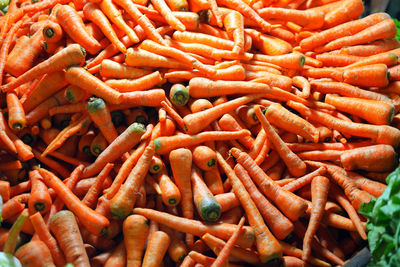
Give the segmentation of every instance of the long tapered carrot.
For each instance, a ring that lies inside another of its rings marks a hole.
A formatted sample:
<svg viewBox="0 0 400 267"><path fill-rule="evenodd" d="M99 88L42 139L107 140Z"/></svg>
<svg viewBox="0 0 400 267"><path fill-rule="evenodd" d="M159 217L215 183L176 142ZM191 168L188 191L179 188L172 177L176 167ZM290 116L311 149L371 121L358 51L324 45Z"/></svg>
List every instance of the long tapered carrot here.
<svg viewBox="0 0 400 267"><path fill-rule="evenodd" d="M103 188L103 184L106 178L114 166L114 164L110 163L108 163L99 174L96 178L95 182L92 185L82 200L83 203L87 206L91 208L93 208L93 207L96 202L97 198L100 193L101 189Z"/></svg>
<svg viewBox="0 0 400 267"><path fill-rule="evenodd" d="M198 134L194 135L186 135L186 134L171 136L163 136L158 138L154 140L156 147L156 153L160 154L164 154L172 150L180 147L191 146L199 144L203 142L209 141L224 140L231 140L250 135L249 130L244 130L232 132L218 131L202 132Z"/></svg>
<svg viewBox="0 0 400 267"><path fill-rule="evenodd" d="M61 180L52 173L42 168L39 171L47 185L52 188L56 191L58 196L65 204L69 209L73 211L83 225L92 233L98 235L107 235L107 227L110 223L108 219L94 211L88 207L83 204Z"/></svg>
<svg viewBox="0 0 400 267"><path fill-rule="evenodd" d="M171 214L150 209L138 208L134 208L133 212L136 214L140 214L151 220L154 220L171 228L198 236L202 236L206 233L210 233L210 234L225 240L228 240L231 235L237 229L237 225L227 224L206 224L200 221L184 218L172 215ZM241 247L245 248L253 245L254 241L254 231L251 227L245 226L244 231L241 235L237 243Z"/></svg>
<svg viewBox="0 0 400 267"><path fill-rule="evenodd" d="M255 233L256 243L257 248L261 262L268 262L274 259L281 256L281 248L278 242L265 224L261 215L255 204L246 189L241 182L229 165L223 158L221 154L217 153L217 158L219 163L227 175L230 182L234 191L244 208L248 218L251 226L257 229Z"/></svg>
<svg viewBox="0 0 400 267"><path fill-rule="evenodd" d="M264 219L266 223L269 227L274 235L280 240L286 238L293 230L293 224L276 208L261 194L242 165L237 164L234 169L237 176L243 184L246 189L249 193L254 202Z"/></svg>
<svg viewBox="0 0 400 267"><path fill-rule="evenodd" d="M247 171L254 181L259 187L262 192L275 203L280 210L291 220L296 221L299 217L303 215L307 208L307 205L305 201L294 194L283 189L269 178L247 153L241 151L235 148L231 148L230 152L235 158L237 162L241 164Z"/></svg>
<svg viewBox="0 0 400 267"><path fill-rule="evenodd" d="M151 163L151 159L154 154L154 143L150 143L146 148L135 166L130 173L125 182L120 188L120 189L111 200L110 206L112 214L120 218L124 218L128 216L132 209L136 201L139 189L143 182L146 174L149 168Z"/></svg>
<svg viewBox="0 0 400 267"><path fill-rule="evenodd" d="M65 48L59 52L52 56L46 60L38 64L23 74L13 81L1 87L4 92L10 91L27 82L34 78L44 74L53 72L61 70L70 66L76 65L80 65L84 63L86 53L84 49L78 44L74 44Z"/></svg>

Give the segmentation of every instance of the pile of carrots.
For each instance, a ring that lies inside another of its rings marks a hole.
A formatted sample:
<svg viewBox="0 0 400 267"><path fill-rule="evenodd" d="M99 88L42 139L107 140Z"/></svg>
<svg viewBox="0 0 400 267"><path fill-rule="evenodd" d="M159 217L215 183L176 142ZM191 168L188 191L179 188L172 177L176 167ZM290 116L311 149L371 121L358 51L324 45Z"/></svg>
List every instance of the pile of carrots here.
<svg viewBox="0 0 400 267"><path fill-rule="evenodd" d="M378 13L359 19L365 8L360 0L11 0L8 12L0 17L0 194L3 204L1 214L0 249L17 257L24 266L128 266L243 266L325 266L342 265L357 252L367 238L366 219L357 213L361 205L382 194L386 188L385 178L398 164L397 152L400 142L400 43L395 38L396 26L386 13Z"/></svg>

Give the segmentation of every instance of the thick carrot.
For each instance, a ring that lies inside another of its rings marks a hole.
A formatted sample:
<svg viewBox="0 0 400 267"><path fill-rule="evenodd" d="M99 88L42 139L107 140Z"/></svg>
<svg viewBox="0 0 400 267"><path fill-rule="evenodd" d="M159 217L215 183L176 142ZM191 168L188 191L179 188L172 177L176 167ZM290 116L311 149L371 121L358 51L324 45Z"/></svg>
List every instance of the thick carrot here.
<svg viewBox="0 0 400 267"><path fill-rule="evenodd" d="M47 21L43 24L43 28L42 32L44 40L45 40L49 43L55 43L59 41L63 36L63 31L60 25L57 23L51 20L45 20Z"/></svg>
<svg viewBox="0 0 400 267"><path fill-rule="evenodd" d="M99 73L100 73L102 77L112 78L125 79L131 79L138 78L151 73L151 71L143 69L136 68L124 65L111 60L106 59L101 62L101 65Z"/></svg>
<svg viewBox="0 0 400 267"><path fill-rule="evenodd" d="M265 19L281 19L285 21L289 21L294 22L306 28L311 29L319 29L323 26L324 22L324 14L321 12L310 10L302 11L304 10L297 10L269 7L268 7L258 10L258 14Z"/></svg>
<svg viewBox="0 0 400 267"><path fill-rule="evenodd" d="M45 243L39 240L32 240L18 249L15 254L15 257L18 258L23 266L38 266L55 267L52 257L51 253Z"/></svg>
<svg viewBox="0 0 400 267"><path fill-rule="evenodd" d="M191 177L193 196L194 204L199 214L204 221L208 221L212 222L218 220L220 216L221 212L221 207L202 179L200 171L196 167L192 167L191 173Z"/></svg>
<svg viewBox="0 0 400 267"><path fill-rule="evenodd" d="M314 236L317 231L319 224L322 219L323 214L326 202L327 202L328 195L330 184L329 179L323 176L318 176L313 179L311 183L312 201L312 207L309 224L303 240L303 251L302 260L309 260L311 253L311 246L312 240Z"/></svg>
<svg viewBox="0 0 400 267"><path fill-rule="evenodd" d="M379 144L389 144L393 146L397 146L400 141L400 131L393 127L385 125L378 126L374 125L370 125L345 121L332 116L332 115L319 111L310 109L301 104L295 103L291 101L288 101L288 105L296 110L304 116L313 118L313 120L317 121L323 124L328 127L339 131L342 133L349 134L355 136L370 138L375 141Z"/></svg>
<svg viewBox="0 0 400 267"><path fill-rule="evenodd" d="M18 97L15 93L11 92L7 93L6 99L9 117L8 115L8 121L9 127L15 131L19 131L23 129L25 127L26 123L26 119L24 110L20 101Z"/></svg>
<svg viewBox="0 0 400 267"><path fill-rule="evenodd" d="M244 208L247 214L248 219L251 226L257 229L255 233L256 243L257 248L261 262L268 262L277 258L281 256L281 248L278 242L275 238L271 233L268 228L264 223L263 219L257 207L241 182L229 165L223 158L221 154L217 153L217 158L219 163L227 175L230 182L234 191Z"/></svg>
<svg viewBox="0 0 400 267"><path fill-rule="evenodd" d="M149 221L144 217L140 215L131 215L125 219L123 224L124 242L126 248L127 256L126 254L127 260L127 266L141 266L142 262L142 257L144 252L145 246L145 242L148 235L149 229Z"/></svg>
<svg viewBox="0 0 400 267"><path fill-rule="evenodd" d="M120 218L124 218L128 216L132 209L136 201L138 192L140 187L143 183L144 179L150 165L152 156L154 155L154 144L150 143L146 148L135 166L130 173L125 182L111 200L110 206L112 214Z"/></svg>
<svg viewBox="0 0 400 267"><path fill-rule="evenodd" d="M260 212L266 223L269 227L274 235L280 240L286 238L293 230L293 224L286 217L261 194L252 180L241 164L237 164L234 169L237 176L243 184L246 189L249 193L252 199Z"/></svg>
<svg viewBox="0 0 400 267"><path fill-rule="evenodd" d="M363 45L358 45L347 47L345 47L339 50L332 51L332 53L337 51L338 53L348 55L361 56L359 57L371 56L380 53L386 52L394 49L399 48L400 44L398 40L396 39L382 39L384 40L379 40Z"/></svg>
<svg viewBox="0 0 400 267"><path fill-rule="evenodd" d="M48 228L39 212L35 213L35 214L30 216L29 218L35 230L35 232L39 237L46 245L49 249L54 262L57 266L64 266L66 263L65 257L58 244L57 243L56 239L52 236Z"/></svg>
<svg viewBox="0 0 400 267"><path fill-rule="evenodd" d="M165 169L162 169L160 173L156 175L157 180L161 190L161 197L164 204L168 206L175 206L179 204L181 200L181 194L178 188L168 175Z"/></svg>
<svg viewBox="0 0 400 267"><path fill-rule="evenodd" d="M350 36L345 36L332 41L326 44L315 49L316 52L324 52L342 48L342 47L363 44L380 39L391 38L395 37L396 31L395 25L393 21L389 19L385 19L375 24L375 23L371 26L360 31Z"/></svg>
<svg viewBox="0 0 400 267"><path fill-rule="evenodd" d="M235 157L236 161L244 167L263 193L274 202L281 211L290 219L294 221L298 220L299 217L303 215L307 208L307 205L305 201L296 195L283 189L271 180L265 173L254 161L248 154L237 149L234 148L230 150L231 154Z"/></svg>
<svg viewBox="0 0 400 267"><path fill-rule="evenodd" d="M145 267L155 267L160 265L161 264L165 254L167 251L170 244L170 238L165 232L161 231L157 231L151 235L148 241L146 251L143 260L142 266Z"/></svg>
<svg viewBox="0 0 400 267"><path fill-rule="evenodd" d="M91 98L87 104L87 108L89 116L99 129L110 144L119 136L112 122L110 113L109 109L104 101L100 98Z"/></svg>
<svg viewBox="0 0 400 267"><path fill-rule="evenodd" d="M83 177L90 177L95 174L99 172L108 162L113 162L123 155L126 151L127 152L140 142L140 138L145 132L144 126L141 124L135 122L128 127L125 131L110 143L110 145L105 148L96 159L94 163L85 168L83 173Z"/></svg>
<svg viewBox="0 0 400 267"><path fill-rule="evenodd" d="M339 110L348 113L355 115L364 119L373 124L380 125L385 125L390 124L393 118L394 112L394 106L388 103L380 101L368 99L363 99L343 97L327 94L325 98L325 102L334 106Z"/></svg>
<svg viewBox="0 0 400 267"><path fill-rule="evenodd" d="M184 232L192 234L198 236L202 236L206 233L210 233L210 234L220 238L226 240L231 236L237 227L236 225L228 224L206 224L199 221L180 217L172 215L168 213L158 211L150 209L136 208L132 211L136 214L139 214L144 216L149 219L165 225L173 229ZM254 242L254 230L250 227L245 226L244 231L236 244L244 248L252 246Z"/></svg>
<svg viewBox="0 0 400 267"><path fill-rule="evenodd" d="M39 212L43 214L45 214L50 208L52 201L50 195L46 186L43 182L43 179L37 170L34 170L29 172L29 176L31 183L31 196L29 199L28 204L30 213L33 214L38 211Z"/></svg>
<svg viewBox="0 0 400 267"><path fill-rule="evenodd" d="M184 134L172 136L165 136L157 138L154 141L155 145L156 153L163 154L167 153L172 150L180 147L191 146L199 144L207 141L226 140L231 140L250 135L249 130L243 130L239 131L232 132L218 131L202 132L195 135L188 135Z"/></svg>
<svg viewBox="0 0 400 267"><path fill-rule="evenodd" d="M122 53L126 53L126 48L124 44L119 40L117 35L112 27L105 14L101 10L99 5L95 3L89 3L85 5L83 9L83 13L86 18L90 20L98 26L104 34Z"/></svg>
<svg viewBox="0 0 400 267"><path fill-rule="evenodd" d="M75 41L78 43L90 53L95 54L102 48L99 42L87 33L82 19L79 15L75 9L67 5L63 5L57 9L56 16L58 22L62 27L65 32Z"/></svg>
<svg viewBox="0 0 400 267"><path fill-rule="evenodd" d="M65 78L68 82L74 85L78 86L88 92L98 96L102 98L111 104L120 104L123 100L123 95L115 90L108 86L103 82L88 72L84 68L78 67L71 67L66 70Z"/></svg>
<svg viewBox="0 0 400 267"><path fill-rule="evenodd" d="M375 171L379 172L392 171L395 167L397 163L397 156L392 146L388 145L373 145L375 146L362 147L344 151L340 157L340 160L345 170L356 170L356 169L368 171Z"/></svg>
<svg viewBox="0 0 400 267"><path fill-rule="evenodd" d="M80 65L84 63L86 53L84 49L78 44L74 44L65 48L54 55L50 57L46 60L38 64L23 74L13 81L1 87L4 93L12 90L25 83L41 75L48 73L59 71L70 66L76 65Z"/></svg>
<svg viewBox="0 0 400 267"><path fill-rule="evenodd" d="M92 234L99 235L107 235L107 226L110 224L107 218L99 214L83 204L62 181L58 178L52 173L42 168L39 171L43 178L45 183L56 191L58 196L65 204L69 209L75 213L79 220Z"/></svg>
<svg viewBox="0 0 400 267"><path fill-rule="evenodd" d="M207 146L198 146L194 148L193 153L193 162L201 169L205 171L208 171L214 168L216 164L216 156L215 151L210 148Z"/></svg>
<svg viewBox="0 0 400 267"><path fill-rule="evenodd" d="M57 239L58 243L65 255L66 261L71 263L75 266L90 266L88 256L85 250L83 242L76 219L73 213L67 210L63 210L55 214L50 220L49 226L51 230Z"/></svg>
<svg viewBox="0 0 400 267"><path fill-rule="evenodd" d="M120 242L120 243L114 250L111 255L107 260L104 265L106 267L122 267L126 266L126 250L124 244L124 242Z"/></svg>

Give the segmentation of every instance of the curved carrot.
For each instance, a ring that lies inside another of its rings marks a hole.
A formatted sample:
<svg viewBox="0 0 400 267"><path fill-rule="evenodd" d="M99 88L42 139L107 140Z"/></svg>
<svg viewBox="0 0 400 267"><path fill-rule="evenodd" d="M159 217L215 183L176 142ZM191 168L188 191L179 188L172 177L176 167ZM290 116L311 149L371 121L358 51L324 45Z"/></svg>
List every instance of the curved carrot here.
<svg viewBox="0 0 400 267"><path fill-rule="evenodd" d="M238 12L232 12L228 13L224 18L224 26L229 36L230 35L234 41L234 46L232 50L235 53L239 54L244 52L244 42L245 44L244 35L244 22L242 14Z"/></svg>

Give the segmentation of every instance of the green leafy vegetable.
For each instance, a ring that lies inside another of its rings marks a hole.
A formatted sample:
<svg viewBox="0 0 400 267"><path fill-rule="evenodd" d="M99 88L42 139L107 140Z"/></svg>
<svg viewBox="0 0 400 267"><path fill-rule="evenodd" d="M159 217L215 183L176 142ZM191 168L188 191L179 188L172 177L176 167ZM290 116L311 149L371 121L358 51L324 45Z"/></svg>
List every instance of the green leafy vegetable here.
<svg viewBox="0 0 400 267"><path fill-rule="evenodd" d="M395 19L393 19L396 26L397 32L396 36L394 37L399 40L400 40L400 21L394 18Z"/></svg>
<svg viewBox="0 0 400 267"><path fill-rule="evenodd" d="M386 180L388 187L380 197L372 199L370 203L364 204L360 208L359 212L368 218L367 226L369 247L371 252L372 257L368 266L387 267L391 267L400 266L400 184L400 166L395 171L388 176Z"/></svg>

